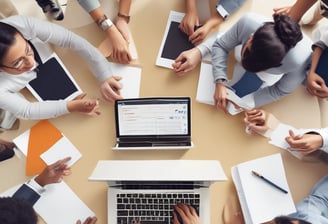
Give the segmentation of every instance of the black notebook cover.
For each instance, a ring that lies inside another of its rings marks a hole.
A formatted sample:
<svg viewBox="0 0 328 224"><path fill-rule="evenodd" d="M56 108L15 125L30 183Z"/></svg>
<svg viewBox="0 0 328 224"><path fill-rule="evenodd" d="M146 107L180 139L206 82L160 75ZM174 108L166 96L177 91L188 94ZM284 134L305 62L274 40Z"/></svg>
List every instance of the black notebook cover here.
<svg viewBox="0 0 328 224"><path fill-rule="evenodd" d="M322 53L319 60L317 67L315 72L324 79L324 80L327 86L328 82L328 48L326 48Z"/></svg>
<svg viewBox="0 0 328 224"><path fill-rule="evenodd" d="M29 84L40 97L43 100L56 100L65 99L78 90L78 89L65 71L59 63L56 58L52 57L47 61L45 63L38 66L37 78L29 82Z"/></svg>
<svg viewBox="0 0 328 224"><path fill-rule="evenodd" d="M231 86L235 91L236 95L237 95L240 97L242 97L258 90L262 84L264 82L254 73L248 72L246 71L242 77L238 82Z"/></svg>
<svg viewBox="0 0 328 224"><path fill-rule="evenodd" d="M180 53L186 50L192 49L194 46L189 40L189 39L188 35L183 32L179 29L179 22L176 22L172 21L170 25L166 40L165 41L161 57L170 59L174 60L178 57Z"/></svg>

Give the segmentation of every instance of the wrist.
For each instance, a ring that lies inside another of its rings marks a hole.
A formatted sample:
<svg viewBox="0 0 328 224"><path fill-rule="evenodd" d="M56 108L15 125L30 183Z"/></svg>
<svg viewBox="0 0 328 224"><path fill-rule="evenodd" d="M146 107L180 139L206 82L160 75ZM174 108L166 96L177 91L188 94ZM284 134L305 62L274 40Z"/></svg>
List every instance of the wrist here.
<svg viewBox="0 0 328 224"><path fill-rule="evenodd" d="M124 20L127 24L130 22L130 18L132 18L128 15L118 12L116 20Z"/></svg>
<svg viewBox="0 0 328 224"><path fill-rule="evenodd" d="M110 28L110 26L111 28L113 24L111 20L107 18L107 17L105 14L103 15L98 19L96 20L96 24L103 30L105 31L106 30Z"/></svg>
<svg viewBox="0 0 328 224"><path fill-rule="evenodd" d="M226 80L228 79L221 78L216 80L216 84L226 85L228 81Z"/></svg>

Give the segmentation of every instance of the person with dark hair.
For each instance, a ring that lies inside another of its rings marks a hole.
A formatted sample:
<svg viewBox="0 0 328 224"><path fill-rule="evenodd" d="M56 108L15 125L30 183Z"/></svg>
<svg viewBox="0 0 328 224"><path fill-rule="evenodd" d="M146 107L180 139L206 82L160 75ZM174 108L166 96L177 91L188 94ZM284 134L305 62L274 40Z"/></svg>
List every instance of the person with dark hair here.
<svg viewBox="0 0 328 224"><path fill-rule="evenodd" d="M263 82L262 86L256 91L243 97L248 102L250 107L258 107L279 99L295 90L304 80L306 76L306 70L310 62L311 56L311 47L312 41L307 36L302 34L300 27L295 21L284 15L274 15L274 21L252 13L247 13L242 17L226 32L218 35L213 45L211 44L214 40L208 39L203 43L192 49L181 53L179 57L185 57L184 61L178 70L173 65L175 72L179 75L183 75L195 68L204 56L211 52L213 69L213 79L216 84L214 99L217 108L226 111L228 102L226 88L230 88L232 82L228 81L227 73L228 59L229 53L234 49L236 60L241 63L241 68L234 72L234 76L240 78L246 73L255 73ZM239 66L238 62L235 67Z"/></svg>
<svg viewBox="0 0 328 224"><path fill-rule="evenodd" d="M242 45L240 52L236 52L241 57L241 64L245 70L256 74L264 83L259 89L252 93L245 96L245 98L249 97L248 101L253 103L252 107L258 107L279 99L295 90L304 80L306 76L306 70L309 64L311 56L311 40L302 34L299 24L285 15L274 15L274 22L267 21L261 16L254 14L246 14L229 30L214 42L212 49L213 76L216 87L214 97L217 108L226 111L228 100L226 90L229 86L227 75L227 61L229 52L239 45ZM273 84L269 84L269 79L275 76L281 78Z"/></svg>
<svg viewBox="0 0 328 224"><path fill-rule="evenodd" d="M0 224L37 224L38 219L36 214L33 208L33 206L41 196L44 191L45 191L44 187L49 184L58 183L62 181L63 177L68 175L71 173L71 169L65 164L72 158L67 157L52 164L48 166L38 175L22 185L14 194L12 197L0 197ZM82 224L96 224L97 218L95 217L88 217ZM81 224L81 220L77 220L76 224Z"/></svg>
<svg viewBox="0 0 328 224"><path fill-rule="evenodd" d="M48 47L48 43L71 49L76 52L88 62L93 72L101 84L100 90L102 95L105 100L112 101L123 98L120 95L121 84L119 83L120 77L114 76L109 63L105 57L93 46L89 42L70 31L58 25L30 17L22 16L11 16L0 21L0 108L12 112L17 118L32 119L47 119L60 116L72 112L78 112L90 115L100 115L98 99L89 100L84 98L86 94L81 95L75 99L70 101L62 100L54 100L39 102L29 102L19 94L19 91L25 87L31 80L36 79L37 55L40 54L40 61L44 61L51 55L51 51ZM49 51L48 55L41 54Z"/></svg>

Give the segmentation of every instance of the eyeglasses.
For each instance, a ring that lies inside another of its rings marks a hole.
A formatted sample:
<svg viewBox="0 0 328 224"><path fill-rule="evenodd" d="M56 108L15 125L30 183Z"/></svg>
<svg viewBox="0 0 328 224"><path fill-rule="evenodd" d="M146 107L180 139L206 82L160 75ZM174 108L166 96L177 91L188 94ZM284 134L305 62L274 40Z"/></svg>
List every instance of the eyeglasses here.
<svg viewBox="0 0 328 224"><path fill-rule="evenodd" d="M9 66L3 65L0 64L1 67L12 69L19 70L21 70L24 65L26 60L28 60L28 57L33 56L34 56L34 53L32 48L29 43L25 39L26 44L25 53L25 55L19 58L20 59L16 61L13 66Z"/></svg>

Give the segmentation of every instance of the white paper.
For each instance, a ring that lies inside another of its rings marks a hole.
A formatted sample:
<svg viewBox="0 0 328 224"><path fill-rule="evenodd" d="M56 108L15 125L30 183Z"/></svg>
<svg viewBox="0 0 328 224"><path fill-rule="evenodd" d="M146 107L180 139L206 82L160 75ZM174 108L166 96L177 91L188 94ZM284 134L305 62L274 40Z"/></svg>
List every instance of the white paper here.
<svg viewBox="0 0 328 224"><path fill-rule="evenodd" d="M287 215L296 211L296 209L288 185L280 153L272 155L260 158L239 164L232 168L233 180L237 189L238 196L240 201L246 224L254 223L261 223L266 222L278 215ZM287 195L251 173L254 170L282 188L288 191Z"/></svg>
<svg viewBox="0 0 328 224"><path fill-rule="evenodd" d="M163 51L164 45L167 38L168 32L172 21L177 22L181 22L185 14L186 13L182 13L174 11L170 11L166 27L162 41L157 57L156 61L156 65L172 69L172 65L174 62L174 60L166 58L161 57L161 55Z"/></svg>
<svg viewBox="0 0 328 224"><path fill-rule="evenodd" d="M213 82L212 69L212 65L208 63L203 63L202 61L200 68L200 72L198 84L196 97L196 101L207 104L212 105L214 105L214 101L215 83Z"/></svg>
<svg viewBox="0 0 328 224"><path fill-rule="evenodd" d="M124 99L131 98L138 98L139 96L140 89L141 73L141 68L132 66L122 65L110 62L112 70L115 76L119 76L123 78L120 81L121 85L122 83L121 95Z"/></svg>
<svg viewBox="0 0 328 224"><path fill-rule="evenodd" d="M288 151L294 156L299 159L302 159L304 155L302 153L295 151L291 151L291 149L290 145L286 142L285 138L288 136L289 136L289 130L291 130L297 135L302 134L306 131L302 131L295 128L289 125L283 124L280 123L276 129L272 132L270 138L269 143L275 146L283 149Z"/></svg>
<svg viewBox="0 0 328 224"><path fill-rule="evenodd" d="M64 223L71 224L76 223L77 220L81 220L83 221L88 217L95 215L87 206L71 189L63 180L61 183L48 185L46 186L46 190L38 201L34 206L37 213L45 220L47 224L53 224Z"/></svg>
<svg viewBox="0 0 328 224"><path fill-rule="evenodd" d="M67 166L72 166L76 161L80 159L82 155L79 151L71 142L67 137L64 136L60 139L52 146L45 152L40 155L40 156L47 165L51 165L52 164L59 160L63 159L67 157L71 157L71 160L67 162Z"/></svg>
<svg viewBox="0 0 328 224"><path fill-rule="evenodd" d="M30 133L30 129L28 129L28 130L24 132L15 138L14 137L13 141L19 150L26 156L27 156L28 148L29 137Z"/></svg>

